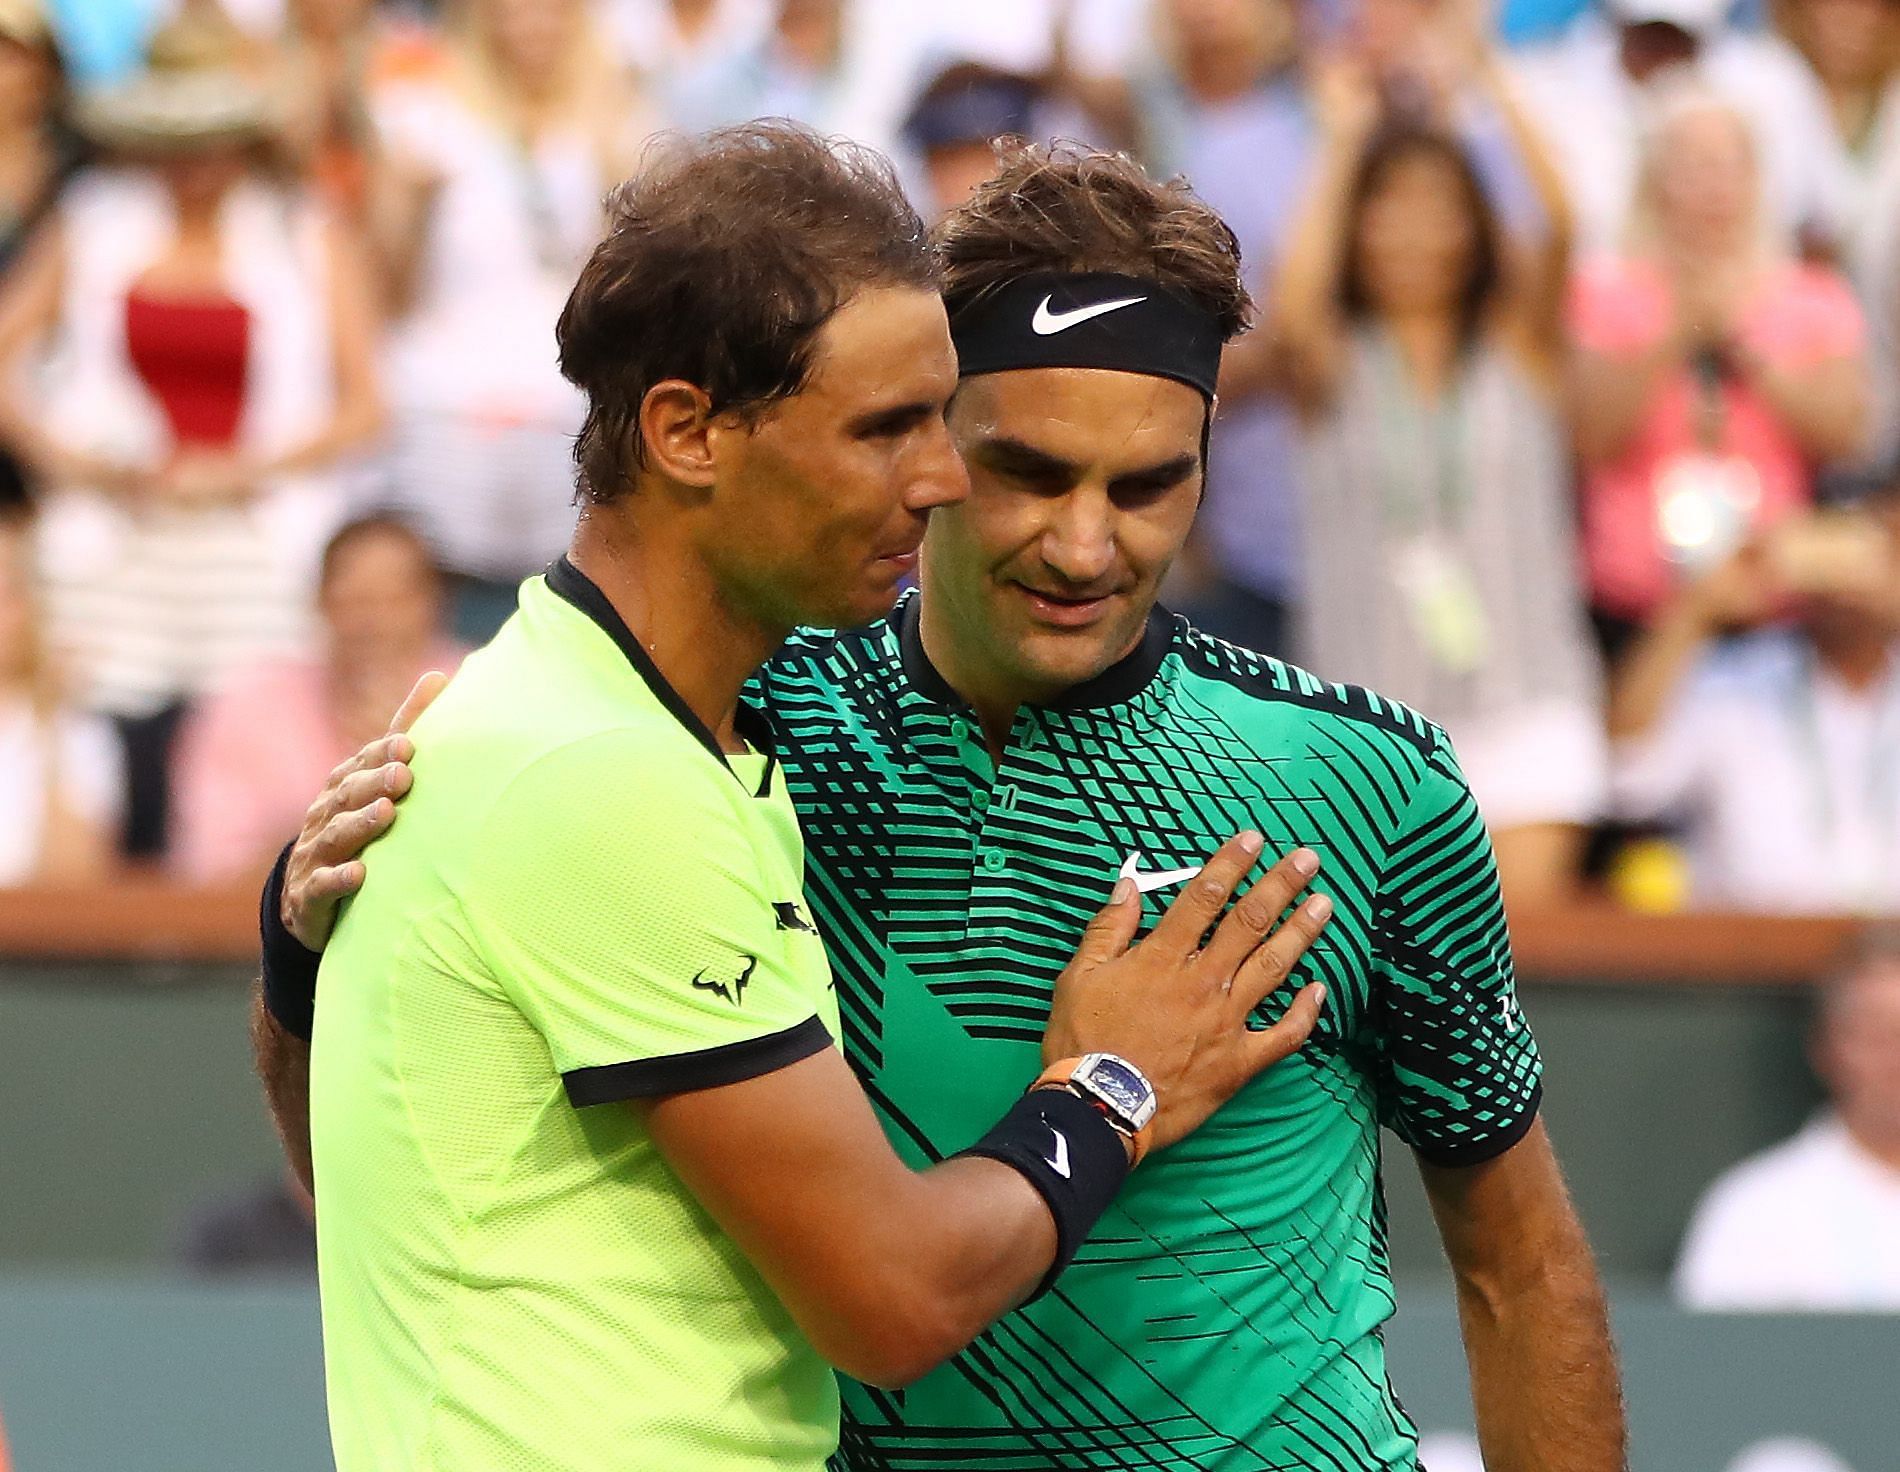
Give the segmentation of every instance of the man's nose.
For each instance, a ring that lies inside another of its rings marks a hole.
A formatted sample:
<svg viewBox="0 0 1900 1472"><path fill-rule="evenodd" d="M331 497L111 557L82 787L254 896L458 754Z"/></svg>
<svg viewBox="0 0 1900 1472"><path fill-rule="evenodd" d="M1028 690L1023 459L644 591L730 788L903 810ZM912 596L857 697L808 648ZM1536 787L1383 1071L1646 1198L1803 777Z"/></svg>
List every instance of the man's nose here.
<svg viewBox="0 0 1900 1472"><path fill-rule="evenodd" d="M1106 498L1081 487L1061 499L1041 542L1042 557L1050 569L1072 585L1082 586L1099 582L1112 568L1116 555L1113 518Z"/></svg>
<svg viewBox="0 0 1900 1472"><path fill-rule="evenodd" d="M954 504L967 498L971 490L967 469L944 423L937 419L927 433L911 466L904 495L905 506L913 512L922 512L941 505Z"/></svg>

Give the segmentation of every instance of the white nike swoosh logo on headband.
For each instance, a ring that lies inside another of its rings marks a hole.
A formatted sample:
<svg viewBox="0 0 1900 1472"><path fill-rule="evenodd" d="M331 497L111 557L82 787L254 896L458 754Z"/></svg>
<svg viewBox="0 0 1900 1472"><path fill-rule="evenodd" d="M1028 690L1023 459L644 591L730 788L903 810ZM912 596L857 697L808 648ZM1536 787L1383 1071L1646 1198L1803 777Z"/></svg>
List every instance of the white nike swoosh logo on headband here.
<svg viewBox="0 0 1900 1472"><path fill-rule="evenodd" d="M1084 322L1147 300L1146 295L1114 300L1058 312L1051 310L1052 294L1043 299L1032 318L1031 327L1036 334L1045 336L1058 334Z"/></svg>

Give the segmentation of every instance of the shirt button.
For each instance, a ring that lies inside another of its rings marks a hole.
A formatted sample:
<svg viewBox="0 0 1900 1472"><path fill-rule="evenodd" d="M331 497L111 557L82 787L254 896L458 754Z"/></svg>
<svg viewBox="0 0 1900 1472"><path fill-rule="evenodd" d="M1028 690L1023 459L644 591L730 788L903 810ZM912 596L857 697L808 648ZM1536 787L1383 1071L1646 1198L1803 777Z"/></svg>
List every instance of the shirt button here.
<svg viewBox="0 0 1900 1472"><path fill-rule="evenodd" d="M966 720L959 718L951 720L950 733L953 741L960 743L966 741L970 734L970 725Z"/></svg>
<svg viewBox="0 0 1900 1472"><path fill-rule="evenodd" d="M975 809L979 811L987 810L991 803L991 795L988 790L979 788L972 792L972 802Z"/></svg>
<svg viewBox="0 0 1900 1472"><path fill-rule="evenodd" d="M1006 867L1007 861L1005 853L1001 849L990 848L983 851L981 855L981 865L984 870L993 874L1000 872Z"/></svg>

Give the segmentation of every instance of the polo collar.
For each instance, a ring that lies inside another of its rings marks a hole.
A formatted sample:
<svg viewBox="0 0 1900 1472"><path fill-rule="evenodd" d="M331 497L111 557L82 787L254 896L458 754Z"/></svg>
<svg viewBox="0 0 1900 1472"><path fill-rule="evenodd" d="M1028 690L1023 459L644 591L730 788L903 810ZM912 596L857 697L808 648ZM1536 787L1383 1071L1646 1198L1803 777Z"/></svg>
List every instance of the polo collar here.
<svg viewBox="0 0 1900 1472"><path fill-rule="evenodd" d="M1158 604L1151 610L1142 637L1134 649L1111 667L1044 703L1041 708L1068 711L1095 709L1129 702L1142 694L1154 680L1173 643L1174 615ZM925 650L921 633L921 594L911 594L891 615L897 628L901 664L907 679L917 691L938 705L961 708L967 705L935 668Z"/></svg>
<svg viewBox="0 0 1900 1472"><path fill-rule="evenodd" d="M715 736L668 681L601 589L564 555L549 566L544 578L551 591L581 612L606 633L661 704L686 731L732 772L728 757ZM756 797L768 794L776 764L771 729L763 715L742 701L735 714L735 729L755 749L767 757Z"/></svg>

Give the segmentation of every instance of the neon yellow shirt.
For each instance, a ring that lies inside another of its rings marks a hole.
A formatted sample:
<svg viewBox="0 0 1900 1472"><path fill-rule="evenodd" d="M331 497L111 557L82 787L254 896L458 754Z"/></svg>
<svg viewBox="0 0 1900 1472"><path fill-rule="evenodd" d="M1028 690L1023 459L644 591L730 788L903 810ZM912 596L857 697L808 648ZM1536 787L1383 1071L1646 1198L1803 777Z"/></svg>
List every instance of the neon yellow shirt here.
<svg viewBox="0 0 1900 1472"><path fill-rule="evenodd" d="M520 610L418 722L414 790L375 853L375 881L347 906L322 964L312 1053L311 1115L330 1420L338 1472L673 1472L817 1469L836 1443L838 1405L833 1375L747 1260L669 1172L629 1100L756 1077L830 1046L839 1028L826 957L801 902L803 851L795 817L770 756L723 758L595 588L566 562L524 585Z"/></svg>

